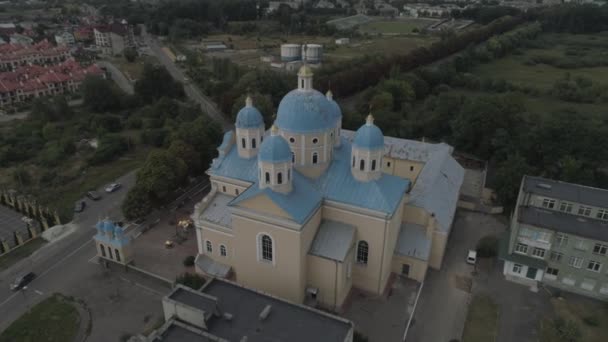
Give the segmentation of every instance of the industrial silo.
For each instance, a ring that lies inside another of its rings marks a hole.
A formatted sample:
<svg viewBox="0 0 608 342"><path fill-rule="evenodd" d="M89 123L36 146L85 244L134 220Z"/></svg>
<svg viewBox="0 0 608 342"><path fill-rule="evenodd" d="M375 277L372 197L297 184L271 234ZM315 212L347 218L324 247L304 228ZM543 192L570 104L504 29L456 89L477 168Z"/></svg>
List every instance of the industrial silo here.
<svg viewBox="0 0 608 342"><path fill-rule="evenodd" d="M301 59L301 48L299 44L282 44L281 47L281 59L283 62L287 62L299 60Z"/></svg>
<svg viewBox="0 0 608 342"><path fill-rule="evenodd" d="M306 44L302 46L302 56L306 56L305 58L307 63L315 64L317 63L321 63L322 57L322 45L316 44Z"/></svg>

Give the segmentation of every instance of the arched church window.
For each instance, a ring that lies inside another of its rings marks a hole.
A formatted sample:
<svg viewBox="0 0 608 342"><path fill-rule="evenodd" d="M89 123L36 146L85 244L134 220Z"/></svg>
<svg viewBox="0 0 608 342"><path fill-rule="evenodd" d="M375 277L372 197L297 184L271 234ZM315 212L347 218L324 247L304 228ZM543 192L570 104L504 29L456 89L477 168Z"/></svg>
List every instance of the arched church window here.
<svg viewBox="0 0 608 342"><path fill-rule="evenodd" d="M369 246L367 242L362 240L358 242L357 249L357 260L356 258L357 263L362 264L367 264L368 260Z"/></svg>
<svg viewBox="0 0 608 342"><path fill-rule="evenodd" d="M252 148L256 148L256 140L254 137L252 140Z"/></svg>
<svg viewBox="0 0 608 342"><path fill-rule="evenodd" d="M360 165L359 167L362 172L365 168L365 160L363 159L360 160Z"/></svg>
<svg viewBox="0 0 608 342"><path fill-rule="evenodd" d="M277 174L277 184L282 184L282 174L283 173L279 172Z"/></svg>
<svg viewBox="0 0 608 342"><path fill-rule="evenodd" d="M376 160L372 160L371 166L371 170L374 171L375 171L376 167Z"/></svg>
<svg viewBox="0 0 608 342"><path fill-rule="evenodd" d="M291 152L292 158L292 163L295 163L295 153L293 152Z"/></svg>
<svg viewBox="0 0 608 342"><path fill-rule="evenodd" d="M262 235L259 242L260 244L260 259L264 261L273 261L274 254L273 251L273 241L271 237L267 235L263 234L265 235Z"/></svg>
<svg viewBox="0 0 608 342"><path fill-rule="evenodd" d="M242 148L246 148L246 139L244 138L242 138Z"/></svg>
<svg viewBox="0 0 608 342"><path fill-rule="evenodd" d="M207 240L206 241L206 250L208 253L212 253L213 248L212 245L211 241Z"/></svg>
<svg viewBox="0 0 608 342"><path fill-rule="evenodd" d="M106 255L105 246L102 244L99 245L99 246L101 253L102 257L106 257Z"/></svg>
<svg viewBox="0 0 608 342"><path fill-rule="evenodd" d="M120 253L118 249L115 249L115 256L117 261L120 262L121 260Z"/></svg>
<svg viewBox="0 0 608 342"><path fill-rule="evenodd" d="M269 184L270 182L270 174L271 173L267 172L265 174L265 180L266 184Z"/></svg>
<svg viewBox="0 0 608 342"><path fill-rule="evenodd" d="M312 158L312 162L313 164L317 164L318 162L318 153L314 152L316 153L313 153Z"/></svg>

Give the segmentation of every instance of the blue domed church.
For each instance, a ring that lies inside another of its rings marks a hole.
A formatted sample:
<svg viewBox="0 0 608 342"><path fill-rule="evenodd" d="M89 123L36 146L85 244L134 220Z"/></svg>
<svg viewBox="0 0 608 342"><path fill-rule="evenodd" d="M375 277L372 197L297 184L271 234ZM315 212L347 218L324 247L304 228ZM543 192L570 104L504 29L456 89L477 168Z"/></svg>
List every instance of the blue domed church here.
<svg viewBox="0 0 608 342"><path fill-rule="evenodd" d="M313 71L304 64L298 72L297 88L286 94L280 102L275 122L266 131L263 116L249 97L237 115L234 130L227 132L208 171L213 190L196 206L193 216L198 240L197 271L207 276L229 278L239 283L292 301L308 303L339 311L353 289L380 295L386 292L397 275L423 281L428 267L440 269L457 204L464 171L452 156L453 148L445 143L434 144L384 136L370 113L356 132L342 129L342 111L330 92L324 95L313 88Z"/></svg>

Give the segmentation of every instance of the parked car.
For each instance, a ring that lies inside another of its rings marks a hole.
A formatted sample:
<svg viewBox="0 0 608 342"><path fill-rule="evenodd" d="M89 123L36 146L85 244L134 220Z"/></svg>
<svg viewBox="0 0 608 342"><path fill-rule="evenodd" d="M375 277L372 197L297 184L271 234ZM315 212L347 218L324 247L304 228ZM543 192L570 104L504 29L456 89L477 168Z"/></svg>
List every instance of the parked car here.
<svg viewBox="0 0 608 342"><path fill-rule="evenodd" d="M86 205L86 202L82 200L78 201L77 201L74 208L74 212L81 212L85 209Z"/></svg>
<svg viewBox="0 0 608 342"><path fill-rule="evenodd" d="M121 184L119 183L113 183L106 186L105 190L107 193L111 193L121 188Z"/></svg>
<svg viewBox="0 0 608 342"><path fill-rule="evenodd" d="M467 263L473 265L476 263L477 252L474 250L469 250L468 253L466 260Z"/></svg>
<svg viewBox="0 0 608 342"><path fill-rule="evenodd" d="M37 276L32 272L30 272L25 275L16 279L10 286L11 291L17 291L23 288L31 282Z"/></svg>
<svg viewBox="0 0 608 342"><path fill-rule="evenodd" d="M88 191L86 194L86 196L92 200L98 201L97 200L101 199L101 195L96 191Z"/></svg>

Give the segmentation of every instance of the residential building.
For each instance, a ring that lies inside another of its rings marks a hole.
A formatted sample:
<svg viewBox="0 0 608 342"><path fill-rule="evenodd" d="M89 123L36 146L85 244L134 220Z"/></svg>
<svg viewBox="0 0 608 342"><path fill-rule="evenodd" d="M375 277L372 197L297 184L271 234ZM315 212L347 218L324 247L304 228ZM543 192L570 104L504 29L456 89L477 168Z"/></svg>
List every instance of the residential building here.
<svg viewBox="0 0 608 342"><path fill-rule="evenodd" d="M116 22L106 25L94 28L95 45L102 54L114 56L115 55L122 54L125 48L135 46L132 27L124 20L120 23Z"/></svg>
<svg viewBox="0 0 608 342"><path fill-rule="evenodd" d="M461 8L456 5L448 4L435 5L431 5L423 3L415 3L411 4L404 4L403 9L405 14L414 17L446 18L451 16L451 11Z"/></svg>
<svg viewBox="0 0 608 342"><path fill-rule="evenodd" d="M505 236L501 241L500 257L504 260L503 272L508 279L536 286L538 282L555 287L600 299L608 300L608 190L536 177L525 176L522 181L515 211L512 217L509 236Z"/></svg>
<svg viewBox="0 0 608 342"><path fill-rule="evenodd" d="M9 36L9 43L12 44L28 46L32 45L34 41L32 38L26 35L16 33Z"/></svg>
<svg viewBox="0 0 608 342"><path fill-rule="evenodd" d="M20 66L12 71L0 73L0 107L13 105L39 97L44 96L51 96L61 94L76 92L87 75L93 75L104 76L103 71L95 64L88 67L83 67L72 59L59 64L45 67L37 65Z"/></svg>
<svg viewBox="0 0 608 342"><path fill-rule="evenodd" d="M77 42L89 42L94 40L94 29L88 26L83 26L76 28L74 31L74 40Z"/></svg>
<svg viewBox="0 0 608 342"><path fill-rule="evenodd" d="M60 46L56 47L51 44L46 39L33 45L29 46L18 44L8 44L0 45L0 69L5 70L13 70L18 67L32 64L41 65L48 65L57 64L65 61L70 57L69 50L65 47Z"/></svg>
<svg viewBox="0 0 608 342"><path fill-rule="evenodd" d="M330 91L325 96L313 88L313 71L305 64L299 69L297 88L285 95L279 105L276 120L270 131L266 131L262 115L254 106L250 97L237 115L234 131L227 132L208 173L212 190L196 207L192 217L196 227L199 253L195 262L196 270L209 276L230 278L241 284L299 303L305 302L339 311L353 287L374 294L384 294L395 274L422 281L429 267L440 268L456 208L464 171L452 156L453 148L444 143L433 144L384 136L371 115L357 132L342 129L342 112Z"/></svg>
<svg viewBox="0 0 608 342"><path fill-rule="evenodd" d="M162 303L166 323L147 337L139 336L130 341L151 342L216 341L222 342L237 341L343 342L353 342L354 330L353 323L343 318L274 297L225 280L213 279L197 291L178 284L169 295L165 296Z"/></svg>
<svg viewBox="0 0 608 342"><path fill-rule="evenodd" d="M57 44L57 45L68 46L75 44L75 38L73 34L69 32L65 31L55 35L55 40Z"/></svg>

